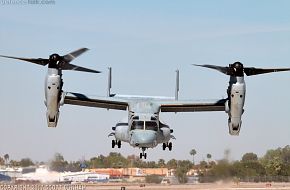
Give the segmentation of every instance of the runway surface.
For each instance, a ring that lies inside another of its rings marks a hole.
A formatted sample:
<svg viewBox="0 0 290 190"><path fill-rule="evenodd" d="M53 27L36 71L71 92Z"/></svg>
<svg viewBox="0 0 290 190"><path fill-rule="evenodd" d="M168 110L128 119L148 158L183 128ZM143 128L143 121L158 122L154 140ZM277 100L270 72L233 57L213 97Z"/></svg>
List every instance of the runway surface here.
<svg viewBox="0 0 290 190"><path fill-rule="evenodd" d="M123 187L125 187L125 190L140 190L144 189L157 190L164 190L162 189L171 190L244 190L242 189L249 190L261 190L265 189L270 190L290 190L290 183L241 183L237 185L238 184L230 183L208 183L206 184L202 184L180 185L157 185L145 184L145 187L141 187L137 185L128 185L106 186L99 186L91 185L93 186L88 185L86 186L86 190L93 190L97 189L108 190L119 190Z"/></svg>
<svg viewBox="0 0 290 190"><path fill-rule="evenodd" d="M189 190L265 190L290 190L290 183L242 183L238 184L232 183L211 183L197 184L175 185L163 185L141 184L127 184L87 184L65 185L44 185L40 184L34 185L6 185L0 184L0 189L3 190L62 190L148 190Z"/></svg>

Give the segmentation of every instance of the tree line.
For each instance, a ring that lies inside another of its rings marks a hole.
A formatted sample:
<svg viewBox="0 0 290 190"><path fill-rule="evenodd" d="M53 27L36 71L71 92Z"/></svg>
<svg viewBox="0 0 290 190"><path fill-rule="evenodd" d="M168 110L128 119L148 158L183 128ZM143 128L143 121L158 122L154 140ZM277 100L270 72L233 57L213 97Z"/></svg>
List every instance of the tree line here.
<svg viewBox="0 0 290 190"><path fill-rule="evenodd" d="M216 163L209 164L201 162L199 167L200 175L222 179L233 177L241 178L250 177L256 177L279 176L290 176L290 147L288 144L286 147L268 150L265 155L259 158L255 153L246 153L243 155L241 160L237 161L229 162L228 159L224 159L220 160Z"/></svg>
<svg viewBox="0 0 290 190"><path fill-rule="evenodd" d="M199 153L193 148L189 153L193 158L193 160L180 160L172 159L166 162L163 158L156 161L145 161L139 158L139 156L134 155L124 156L119 153L113 152L106 156L100 155L91 158L87 160L71 161L73 162L66 161L60 153L56 153L53 158L48 164L51 170L60 172L69 171L80 171L84 168L127 168L131 167L144 168L165 168L172 169L180 182L186 182L186 176L191 169L194 169L195 173L203 179L212 179L216 180L230 178L234 177L238 178L251 177L274 176L290 176L290 146L288 145L282 148L272 149L267 151L264 156L258 158L257 154L251 152L243 154L241 160L229 161L229 157L230 151L226 149L224 158L220 160L213 160L211 154L206 155L207 159L195 164L194 160L194 156ZM29 158L24 158L19 161L10 160L9 155L5 153L4 157L0 157L0 165L8 165L12 167L24 167L42 164L45 164L43 162L35 163Z"/></svg>

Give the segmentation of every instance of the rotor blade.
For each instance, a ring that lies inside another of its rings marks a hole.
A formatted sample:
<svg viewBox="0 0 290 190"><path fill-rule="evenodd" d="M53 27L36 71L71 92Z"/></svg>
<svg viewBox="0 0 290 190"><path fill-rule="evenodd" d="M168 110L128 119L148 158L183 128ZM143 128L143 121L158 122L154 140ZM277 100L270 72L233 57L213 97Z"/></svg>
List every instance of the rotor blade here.
<svg viewBox="0 0 290 190"><path fill-rule="evenodd" d="M229 75L229 67L225 67L213 65L202 65L192 64L195 66L203 67L213 69L221 72L227 75Z"/></svg>
<svg viewBox="0 0 290 190"><path fill-rule="evenodd" d="M49 60L48 59L36 58L24 58L16 57L8 56L0 55L0 57L8 58L13 59L25 61L40 65L44 66L48 64L49 62Z"/></svg>
<svg viewBox="0 0 290 190"><path fill-rule="evenodd" d="M63 70L72 70L86 72L96 73L100 73L102 72L90 69L83 67L78 66L76 65L70 64L66 64L60 68Z"/></svg>
<svg viewBox="0 0 290 190"><path fill-rule="evenodd" d="M63 59L67 62L71 62L71 61L85 52L89 50L88 48L83 48L79 49L63 56Z"/></svg>
<svg viewBox="0 0 290 190"><path fill-rule="evenodd" d="M257 68L251 67L247 67L245 68L244 69L244 73L248 76L263 74L268 73L275 72L290 71L290 68L281 68L267 69Z"/></svg>

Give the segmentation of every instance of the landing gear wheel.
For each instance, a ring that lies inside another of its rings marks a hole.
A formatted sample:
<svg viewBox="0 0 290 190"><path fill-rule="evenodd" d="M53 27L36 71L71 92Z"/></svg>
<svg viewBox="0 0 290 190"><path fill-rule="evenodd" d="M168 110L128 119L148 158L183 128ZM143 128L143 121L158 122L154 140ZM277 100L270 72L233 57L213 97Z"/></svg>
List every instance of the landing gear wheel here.
<svg viewBox="0 0 290 190"><path fill-rule="evenodd" d="M140 158L141 160L143 156L145 160L146 158L147 160L147 153L140 153Z"/></svg>
<svg viewBox="0 0 290 190"><path fill-rule="evenodd" d="M143 156L145 160L147 157L147 153L145 153L146 148L144 147L142 147L142 153L140 153L140 158L141 160Z"/></svg>
<svg viewBox="0 0 290 190"><path fill-rule="evenodd" d="M172 149L172 142L169 142L168 147L170 152Z"/></svg>
<svg viewBox="0 0 290 190"><path fill-rule="evenodd" d="M164 142L162 146L163 150L165 150L167 146Z"/></svg>
<svg viewBox="0 0 290 190"><path fill-rule="evenodd" d="M112 140L112 148L114 148L116 144L115 140Z"/></svg>
<svg viewBox="0 0 290 190"><path fill-rule="evenodd" d="M120 139L117 143L118 148L121 148L121 142Z"/></svg>

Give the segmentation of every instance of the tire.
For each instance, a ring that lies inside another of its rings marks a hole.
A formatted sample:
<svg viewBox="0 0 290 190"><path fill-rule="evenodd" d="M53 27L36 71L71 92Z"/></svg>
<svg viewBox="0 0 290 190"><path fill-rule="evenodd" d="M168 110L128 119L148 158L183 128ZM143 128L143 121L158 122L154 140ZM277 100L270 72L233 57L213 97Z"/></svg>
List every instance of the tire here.
<svg viewBox="0 0 290 190"><path fill-rule="evenodd" d="M120 147L121 149L121 141L118 141L117 145L119 149Z"/></svg>
<svg viewBox="0 0 290 190"><path fill-rule="evenodd" d="M147 153L144 153L144 159L148 158L147 157Z"/></svg>
<svg viewBox="0 0 290 190"><path fill-rule="evenodd" d="M140 159L142 159L143 155L144 154L140 153Z"/></svg>
<svg viewBox="0 0 290 190"><path fill-rule="evenodd" d="M172 149L172 143L171 141L168 145L169 151L173 150Z"/></svg>
<svg viewBox="0 0 290 190"><path fill-rule="evenodd" d="M167 149L166 148L166 144L164 142L162 146L163 150Z"/></svg>
<svg viewBox="0 0 290 190"><path fill-rule="evenodd" d="M112 140L112 148L114 148L116 144L115 140Z"/></svg>

